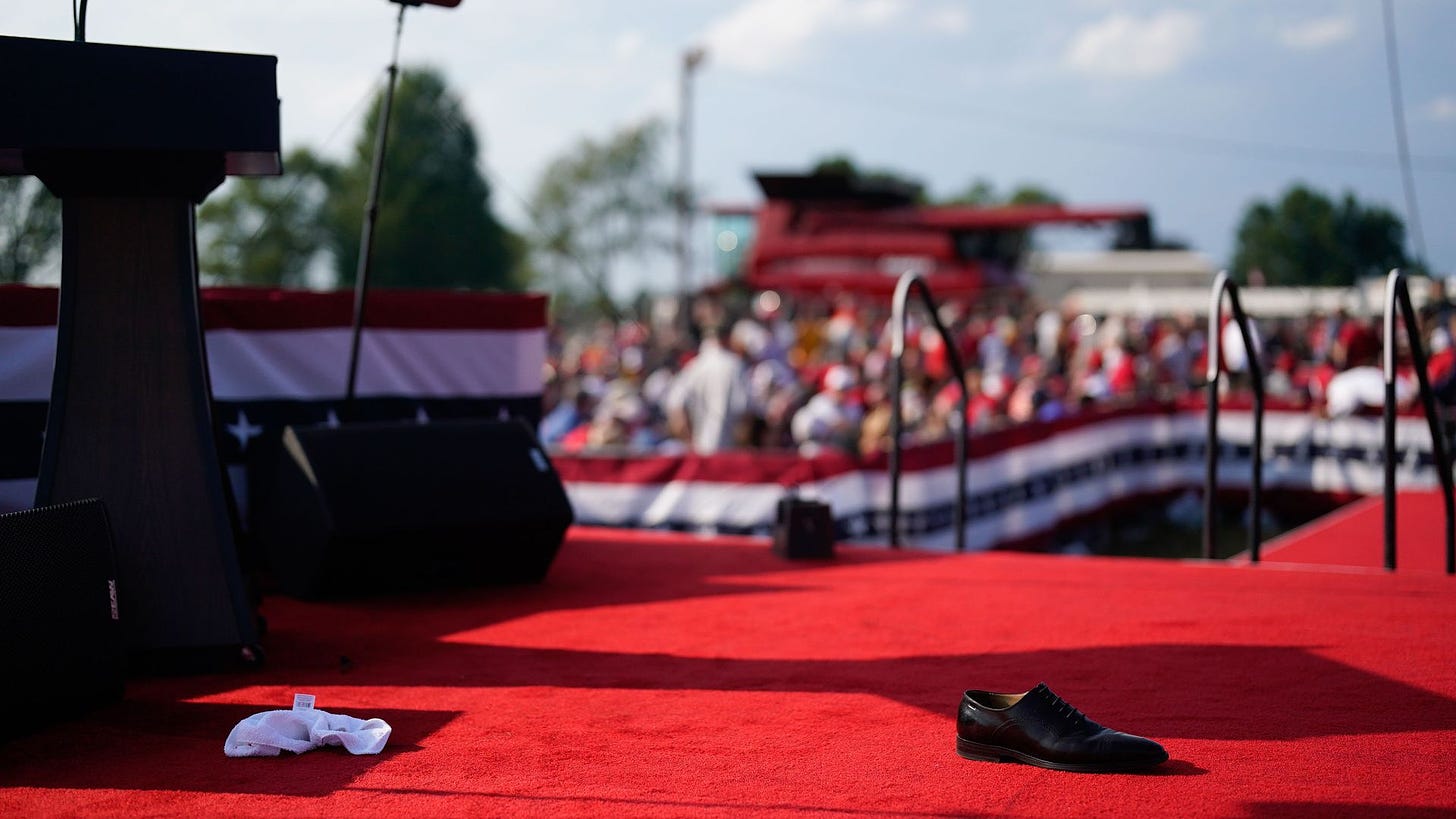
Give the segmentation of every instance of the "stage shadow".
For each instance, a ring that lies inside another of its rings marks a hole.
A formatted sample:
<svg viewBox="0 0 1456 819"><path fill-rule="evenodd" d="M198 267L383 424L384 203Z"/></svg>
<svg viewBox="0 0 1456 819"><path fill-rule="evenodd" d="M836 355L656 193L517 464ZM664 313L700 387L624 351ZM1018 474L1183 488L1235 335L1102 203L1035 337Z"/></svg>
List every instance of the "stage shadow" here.
<svg viewBox="0 0 1456 819"><path fill-rule="evenodd" d="M603 652L439 642L434 640L403 645L395 653L342 667L330 654L312 666L292 665L254 675L249 684L285 684L302 689L337 685L446 688L547 687L590 689L760 691L874 695L952 718L964 688L1022 692L1042 680L1097 722L1159 739L1278 740L1456 729L1456 700L1333 660L1298 646L1159 644L980 654L930 655L860 660L702 658L652 653Z"/></svg>
<svg viewBox="0 0 1456 819"><path fill-rule="evenodd" d="M13 787L218 792L218 767L229 766L226 792L291 796L324 796L341 790L380 762L419 750L419 742L458 716L458 712L421 710L375 709L366 716L384 719L393 728L387 748L379 755L355 756L335 746L310 751L301 765L290 752L271 758L228 759L223 752L224 740L234 724L253 714L278 708L274 705L136 701L129 700L89 713L82 719L61 722L0 745L0 782Z"/></svg>
<svg viewBox="0 0 1456 819"><path fill-rule="evenodd" d="M1276 740L1456 729L1456 701L1328 658L1296 646L1154 644L982 654L935 655L863 660L740 659L530 648L437 642L412 649L406 662L390 660L356 670L343 679L336 671L304 676L298 684L475 687L543 686L596 689L765 691L816 693L861 693L888 698L929 712L953 715L964 688L1019 692L1043 681L1098 722L1163 739Z"/></svg>

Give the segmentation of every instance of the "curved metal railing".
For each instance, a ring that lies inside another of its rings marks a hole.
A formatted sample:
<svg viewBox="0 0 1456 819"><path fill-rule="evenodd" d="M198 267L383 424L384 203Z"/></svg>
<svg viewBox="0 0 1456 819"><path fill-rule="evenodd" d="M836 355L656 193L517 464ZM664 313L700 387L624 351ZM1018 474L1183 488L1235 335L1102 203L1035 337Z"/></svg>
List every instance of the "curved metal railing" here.
<svg viewBox="0 0 1456 819"><path fill-rule="evenodd" d="M1219 382L1221 371L1221 330L1220 323L1223 295L1227 292L1233 319L1238 327L1245 349L1254 397L1254 422L1252 448L1252 470L1250 494L1249 552L1251 563L1259 562L1262 536L1262 477L1263 455L1264 375L1248 318L1241 305L1236 284L1225 271L1220 271L1214 280L1209 316L1207 370L1207 431L1202 554L1204 559L1213 559L1216 530L1216 502L1219 447L1218 442Z"/></svg>
<svg viewBox="0 0 1456 819"><path fill-rule="evenodd" d="M890 489L889 548L899 548L899 485L901 462L903 366L906 324L906 304L911 287L918 289L930 319L945 345L949 362L960 386L959 414L960 422L955 447L955 459L957 475L956 499L953 515L956 551L963 551L965 546L965 516L967 473L966 464L969 423L968 412L968 396L964 370L956 345L939 318L933 297L925 281L913 273L904 273L897 283L892 304L891 328L892 332L892 380L890 397L891 413L889 465Z"/></svg>
<svg viewBox="0 0 1456 819"><path fill-rule="evenodd" d="M1396 456L1395 431L1396 409L1395 371L1396 355L1396 327L1395 314L1398 307L1402 316L1423 406L1431 434L1435 467L1441 483L1445 508L1445 538L1446 574L1456 574L1456 503L1453 498L1452 464L1448 456L1443 425L1427 375L1427 361L1419 335L1419 329L1404 276L1398 268L1388 273L1384 314L1384 348L1383 363L1385 387L1383 418L1384 426L1384 532L1385 569L1396 569L1396 483L1395 476Z"/></svg>

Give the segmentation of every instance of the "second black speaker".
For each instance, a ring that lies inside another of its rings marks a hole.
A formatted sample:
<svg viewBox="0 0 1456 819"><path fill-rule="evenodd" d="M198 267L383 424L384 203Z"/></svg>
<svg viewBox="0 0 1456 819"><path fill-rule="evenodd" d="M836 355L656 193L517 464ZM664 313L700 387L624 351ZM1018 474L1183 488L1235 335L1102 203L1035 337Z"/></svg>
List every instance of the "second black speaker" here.
<svg viewBox="0 0 1456 819"><path fill-rule="evenodd" d="M277 588L287 594L302 597L347 596L393 591L504 583L537 582L544 578L574 517L560 478L530 431L518 421L469 420L428 423L378 423L286 428L277 471L254 519L257 540Z"/></svg>

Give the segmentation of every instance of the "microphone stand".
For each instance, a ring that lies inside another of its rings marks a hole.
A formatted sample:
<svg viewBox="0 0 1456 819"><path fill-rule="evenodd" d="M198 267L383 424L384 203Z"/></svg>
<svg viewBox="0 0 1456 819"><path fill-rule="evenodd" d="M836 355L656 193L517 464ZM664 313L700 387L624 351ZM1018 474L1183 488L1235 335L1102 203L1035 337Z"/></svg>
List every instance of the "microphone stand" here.
<svg viewBox="0 0 1456 819"><path fill-rule="evenodd" d="M372 166L370 184L363 222L355 287L348 373L344 404L346 421L354 418L357 379L362 331L365 318L365 304L372 259L374 230L377 219L392 105L399 68L399 49L405 13L408 6L417 3L395 0L399 5L391 62L388 68L388 82L380 114Z"/></svg>

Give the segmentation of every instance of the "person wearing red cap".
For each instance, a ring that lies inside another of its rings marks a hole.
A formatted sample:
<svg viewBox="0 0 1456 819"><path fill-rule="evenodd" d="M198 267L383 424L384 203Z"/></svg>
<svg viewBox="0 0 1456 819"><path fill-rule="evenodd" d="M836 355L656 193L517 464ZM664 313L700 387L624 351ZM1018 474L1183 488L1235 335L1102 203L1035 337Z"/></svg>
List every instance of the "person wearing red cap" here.
<svg viewBox="0 0 1456 819"><path fill-rule="evenodd" d="M1334 357L1340 369L1330 380L1324 392L1324 414L1329 417L1341 417L1382 409L1385 403L1385 380L1383 370L1378 364L1382 346L1378 335L1372 327L1358 319L1343 323L1335 344ZM1408 379L1397 377L1395 382L1397 407L1408 404L1414 396L1414 391Z"/></svg>
<svg viewBox="0 0 1456 819"><path fill-rule="evenodd" d="M1456 401L1456 349L1453 349L1450 331L1444 326L1437 326L1432 330L1428 343L1429 356L1427 364L1428 381L1435 397L1443 403L1450 404Z"/></svg>

